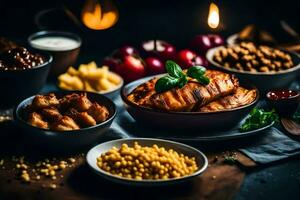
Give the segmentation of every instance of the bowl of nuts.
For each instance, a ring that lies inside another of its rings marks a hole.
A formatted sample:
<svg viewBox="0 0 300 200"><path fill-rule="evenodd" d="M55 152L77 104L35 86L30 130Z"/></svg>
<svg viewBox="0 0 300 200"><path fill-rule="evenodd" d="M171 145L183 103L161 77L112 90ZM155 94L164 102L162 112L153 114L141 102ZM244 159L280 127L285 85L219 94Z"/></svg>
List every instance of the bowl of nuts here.
<svg viewBox="0 0 300 200"><path fill-rule="evenodd" d="M197 149L187 145L171 141L158 139L144 138L129 138L125 139L119 139L100 144L91 149L86 156L87 162L91 169L100 176L111 181L118 183L129 185L150 186L174 184L190 180L195 177L200 175L207 167L208 161L205 155Z"/></svg>
<svg viewBox="0 0 300 200"><path fill-rule="evenodd" d="M241 80L248 80L258 87L259 90L263 93L273 88L287 88L296 78L300 68L300 59L298 54L291 52L262 45L256 45L251 42L241 42L243 43L227 46L222 46L210 49L206 55L208 61L216 68L223 71L236 74Z"/></svg>

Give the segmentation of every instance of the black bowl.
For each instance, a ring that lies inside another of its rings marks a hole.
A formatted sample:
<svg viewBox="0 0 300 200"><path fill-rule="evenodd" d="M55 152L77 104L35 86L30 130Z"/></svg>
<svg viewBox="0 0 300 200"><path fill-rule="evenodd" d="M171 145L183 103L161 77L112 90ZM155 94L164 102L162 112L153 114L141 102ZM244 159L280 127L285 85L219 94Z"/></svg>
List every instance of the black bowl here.
<svg viewBox="0 0 300 200"><path fill-rule="evenodd" d="M194 129L200 132L216 130L223 130L234 127L236 125L254 108L259 98L259 94L257 89L253 86L248 84L242 84L243 87L250 89L256 89L257 95L256 99L251 103L247 105L232 109L228 110L207 113L203 112L175 112L161 111L149 108L139 106L128 100L127 95L131 93L137 86L155 77L156 76L151 76L140 79L130 83L124 86L121 91L121 96L126 108L128 112L136 121L141 123L146 126L150 127L154 127L167 129L180 130Z"/></svg>
<svg viewBox="0 0 300 200"><path fill-rule="evenodd" d="M93 93L85 92L90 100L93 102L97 102L103 105L108 109L109 113L109 118L105 121L97 125L77 130L67 131L56 131L44 129L32 126L26 122L25 117L26 113L25 107L30 104L35 96L32 96L24 100L15 108L14 113L14 119L17 124L20 128L24 130L24 134L32 139L34 143L46 148L53 149L71 148L84 147L90 145L96 144L98 139L103 136L106 131L112 123L116 115L116 106L111 100L104 96L99 94ZM73 92L61 91L52 92L59 97L69 94L76 93L83 93L78 91L77 92L71 91Z"/></svg>
<svg viewBox="0 0 300 200"><path fill-rule="evenodd" d="M280 71L278 72L253 72L236 70L236 69L227 68L221 65L213 60L213 55L218 51L221 49L226 48L223 46L219 46L221 47L216 47L209 50L208 51L206 55L207 60L213 65L215 69L226 72L227 73L234 73L240 80L244 80L248 81L257 87L261 93L265 93L271 89L277 88L276 89L288 88L291 84L297 77L300 71L300 58L298 54L284 50L280 49L291 56L293 61L295 64L295 66L289 69Z"/></svg>
<svg viewBox="0 0 300 200"><path fill-rule="evenodd" d="M4 71L0 70L0 90L2 94L0 101L0 108L8 108L18 104L18 102L25 98L35 94L40 91L46 82L49 70L51 66L52 62L52 56L46 53L37 52L47 60L46 62L39 66L34 68L23 70L8 70Z"/></svg>

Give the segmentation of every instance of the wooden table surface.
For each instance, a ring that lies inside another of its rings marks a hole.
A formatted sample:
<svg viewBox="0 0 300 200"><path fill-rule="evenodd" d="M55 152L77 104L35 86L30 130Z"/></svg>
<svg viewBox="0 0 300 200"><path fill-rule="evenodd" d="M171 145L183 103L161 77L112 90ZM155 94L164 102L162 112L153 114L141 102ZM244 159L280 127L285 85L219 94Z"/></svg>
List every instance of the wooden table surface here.
<svg viewBox="0 0 300 200"><path fill-rule="evenodd" d="M120 185L108 181L96 175L90 170L85 161L85 150L79 153L78 152L63 156L59 154L48 153L42 149L36 147L24 138L18 129L11 130L11 128L5 129L1 128L1 133L0 148L1 152L0 157L4 162L0 167L0 199L75 199L150 199L231 199L239 188L242 183L246 173L242 170L245 166L249 168L255 166L255 163L245 156L239 153L237 154L238 161L235 165L224 162L224 152L205 152L209 159L209 167L202 175L189 182L176 185L160 187L137 187ZM20 171L16 167L16 163L13 158L15 156L25 156L25 161L29 166L33 164L38 160L57 158L66 160L70 157L75 157L75 163L63 170L58 172L56 181L42 175L40 180L31 180L30 183L25 183L20 180ZM55 183L57 188L52 190L49 185Z"/></svg>

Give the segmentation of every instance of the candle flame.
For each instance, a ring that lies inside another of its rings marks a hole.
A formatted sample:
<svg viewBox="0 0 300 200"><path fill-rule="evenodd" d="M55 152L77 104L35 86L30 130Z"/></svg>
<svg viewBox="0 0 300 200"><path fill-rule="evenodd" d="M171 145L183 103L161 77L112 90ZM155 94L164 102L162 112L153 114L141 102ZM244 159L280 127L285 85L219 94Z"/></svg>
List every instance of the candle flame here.
<svg viewBox="0 0 300 200"><path fill-rule="evenodd" d="M81 18L84 25L89 28L95 30L102 30L107 29L113 26L118 20L119 14L117 9L111 0L102 0L100 5L99 1L95 0L86 0L85 4L82 11Z"/></svg>
<svg viewBox="0 0 300 200"><path fill-rule="evenodd" d="M211 3L209 7L208 21L207 19L209 27L215 29L217 28L219 24L219 19L220 21L219 16L220 18L219 13L219 9L217 5L213 3Z"/></svg>

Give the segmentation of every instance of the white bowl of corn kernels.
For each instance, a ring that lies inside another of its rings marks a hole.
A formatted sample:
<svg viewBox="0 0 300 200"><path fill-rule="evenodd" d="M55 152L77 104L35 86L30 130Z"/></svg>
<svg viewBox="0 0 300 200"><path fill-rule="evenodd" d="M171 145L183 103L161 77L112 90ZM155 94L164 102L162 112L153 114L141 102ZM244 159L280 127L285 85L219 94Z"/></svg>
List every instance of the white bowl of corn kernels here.
<svg viewBox="0 0 300 200"><path fill-rule="evenodd" d="M102 94L108 98L112 99L119 95L121 87L123 86L124 82L121 76L113 72L111 72L107 66L98 67L95 62L91 62L87 64L82 64L76 69L72 66L68 68L66 72L58 77L58 88L63 90L74 91L84 91L97 93Z"/></svg>
<svg viewBox="0 0 300 200"><path fill-rule="evenodd" d="M191 180L204 172L208 165L208 161L205 155L200 151L190 146L184 144L166 140L147 138L132 138L128 139L120 139L107 142L98 145L92 148L88 153L86 157L88 165L95 173L108 180L118 183L129 185L149 186L174 184Z"/></svg>

